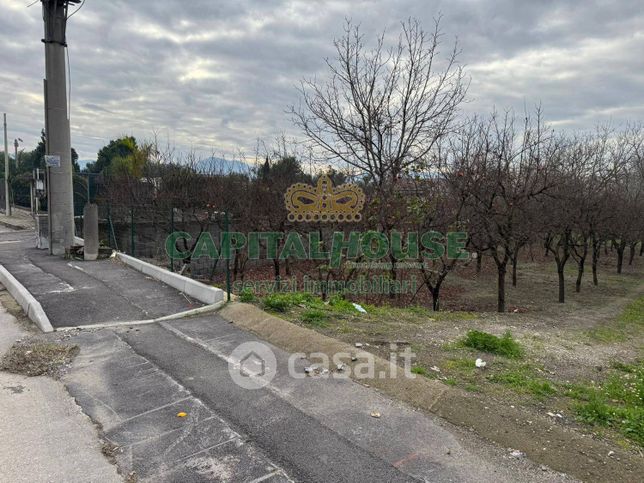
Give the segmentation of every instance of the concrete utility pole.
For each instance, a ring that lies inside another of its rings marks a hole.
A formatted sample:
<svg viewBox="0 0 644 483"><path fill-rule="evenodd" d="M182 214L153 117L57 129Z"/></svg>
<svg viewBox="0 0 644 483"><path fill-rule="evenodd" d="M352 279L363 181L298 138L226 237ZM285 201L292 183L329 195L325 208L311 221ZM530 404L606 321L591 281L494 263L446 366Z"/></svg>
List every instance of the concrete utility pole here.
<svg viewBox="0 0 644 483"><path fill-rule="evenodd" d="M66 41L66 28L69 4L78 4L81 0L41 0L43 7L46 75L45 84L45 105L46 151L48 155L53 156L50 166L47 186L48 196L49 234L50 253L54 255L63 255L73 244L74 233L73 192L70 124L68 114L67 81L65 57Z"/></svg>
<svg viewBox="0 0 644 483"><path fill-rule="evenodd" d="M4 175L5 181L5 213L7 216L11 216L11 204L10 195L9 176L10 168L8 150L7 118L6 114L5 112L3 117L4 121L4 149L5 171Z"/></svg>

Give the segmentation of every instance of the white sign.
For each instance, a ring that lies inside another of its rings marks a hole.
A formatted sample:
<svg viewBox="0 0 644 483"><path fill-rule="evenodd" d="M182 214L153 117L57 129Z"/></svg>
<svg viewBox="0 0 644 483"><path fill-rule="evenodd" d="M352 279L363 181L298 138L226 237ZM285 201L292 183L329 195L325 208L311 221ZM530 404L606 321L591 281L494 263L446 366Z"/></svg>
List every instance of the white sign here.
<svg viewBox="0 0 644 483"><path fill-rule="evenodd" d="M46 166L60 168L61 163L61 159L60 155L45 155L44 157Z"/></svg>

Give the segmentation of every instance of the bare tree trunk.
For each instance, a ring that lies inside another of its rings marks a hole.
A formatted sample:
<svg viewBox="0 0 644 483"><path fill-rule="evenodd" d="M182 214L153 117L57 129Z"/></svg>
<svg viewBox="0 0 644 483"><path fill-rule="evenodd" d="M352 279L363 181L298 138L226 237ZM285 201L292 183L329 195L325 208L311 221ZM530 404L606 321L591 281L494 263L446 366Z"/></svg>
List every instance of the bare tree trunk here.
<svg viewBox="0 0 644 483"><path fill-rule="evenodd" d="M617 273L620 274L622 273L623 264L625 247L625 242L620 242L616 245L617 253Z"/></svg>
<svg viewBox="0 0 644 483"><path fill-rule="evenodd" d="M517 287L517 274L518 254L518 248L512 258L512 283L513 287Z"/></svg>
<svg viewBox="0 0 644 483"><path fill-rule="evenodd" d="M577 253L577 259L576 257L578 271L577 276L575 287L576 293L580 293L582 281L585 268L585 262L588 254L589 242L588 238L584 235L582 249L580 255L575 248L575 253Z"/></svg>
<svg viewBox="0 0 644 483"><path fill-rule="evenodd" d="M274 274L275 280L279 285L280 279L280 263L278 259L276 257L274 260L273 258L274 270Z"/></svg>
<svg viewBox="0 0 644 483"><path fill-rule="evenodd" d="M482 265L482 253L480 252L475 252L477 253L476 268L476 273L479 274L481 273Z"/></svg>
<svg viewBox="0 0 644 483"><path fill-rule="evenodd" d="M593 284L598 287L598 262L600 250L600 244L597 240L593 239L592 256L592 264Z"/></svg>
<svg viewBox="0 0 644 483"><path fill-rule="evenodd" d="M584 257L579 259L578 262L578 271L576 283L575 288L577 293L579 293L581 289L581 285L584 272L585 260L585 255Z"/></svg>
<svg viewBox="0 0 644 483"><path fill-rule="evenodd" d="M497 311L501 313L506 311L505 290L505 285L506 267L507 263L504 263L497 266L498 270L498 296Z"/></svg>
<svg viewBox="0 0 644 483"><path fill-rule="evenodd" d="M432 310L436 312L440 310L440 301L439 296L440 288L440 284L437 284L436 286L430 289L430 292L432 296Z"/></svg>
<svg viewBox="0 0 644 483"><path fill-rule="evenodd" d="M629 266L632 266L634 260L636 249L638 242L633 242L635 243L631 243L629 247Z"/></svg>
<svg viewBox="0 0 644 483"><path fill-rule="evenodd" d="M559 303L565 303L565 282L564 265L558 262L557 265L558 276L559 290Z"/></svg>

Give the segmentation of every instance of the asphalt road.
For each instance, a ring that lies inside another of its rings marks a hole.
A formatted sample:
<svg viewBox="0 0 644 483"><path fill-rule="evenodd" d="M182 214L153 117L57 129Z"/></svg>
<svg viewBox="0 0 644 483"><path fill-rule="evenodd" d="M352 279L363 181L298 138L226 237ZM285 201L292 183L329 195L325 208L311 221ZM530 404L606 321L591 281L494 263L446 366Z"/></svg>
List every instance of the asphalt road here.
<svg viewBox="0 0 644 483"><path fill-rule="evenodd" d="M212 314L164 323L78 332L68 340L81 346L81 353L62 381L86 413L102 426L106 437L123 448L118 462L126 472L136 471L143 481L214 481L393 482L404 481L463 482L568 481L564 476L540 469L526 459L509 458L505 448L490 450L489 445L451 427L437 418L423 414L350 380L313 376L293 377L289 370L289 354L241 330L220 317ZM275 377L264 387L252 390L240 387L230 375L238 370L235 349L242 343L264 344L275 356ZM300 376L311 362L298 356L293 367ZM187 413L186 418L177 418L179 412ZM379 418L371 417L374 411L380 414Z"/></svg>

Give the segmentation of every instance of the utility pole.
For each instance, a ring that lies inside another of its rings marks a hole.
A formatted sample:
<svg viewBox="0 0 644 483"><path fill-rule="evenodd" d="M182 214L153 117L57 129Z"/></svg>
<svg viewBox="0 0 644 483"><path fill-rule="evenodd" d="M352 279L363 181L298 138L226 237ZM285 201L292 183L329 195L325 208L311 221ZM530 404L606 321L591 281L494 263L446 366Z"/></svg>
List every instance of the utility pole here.
<svg viewBox="0 0 644 483"><path fill-rule="evenodd" d="M5 112L3 117L4 123L4 152L5 170L4 174L5 182L5 212L6 216L11 216L11 206L10 193L9 178L10 168L8 150L7 118L6 114Z"/></svg>
<svg viewBox="0 0 644 483"><path fill-rule="evenodd" d="M66 41L66 29L69 4L78 4L81 0L41 0L43 8L46 77L44 86L45 102L46 149L49 161L47 187L50 253L54 255L63 255L72 246L75 232L73 212L73 195L70 124L68 115L67 78L65 57Z"/></svg>

